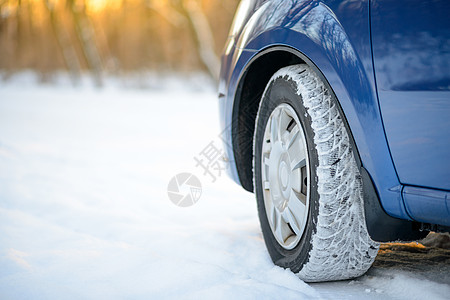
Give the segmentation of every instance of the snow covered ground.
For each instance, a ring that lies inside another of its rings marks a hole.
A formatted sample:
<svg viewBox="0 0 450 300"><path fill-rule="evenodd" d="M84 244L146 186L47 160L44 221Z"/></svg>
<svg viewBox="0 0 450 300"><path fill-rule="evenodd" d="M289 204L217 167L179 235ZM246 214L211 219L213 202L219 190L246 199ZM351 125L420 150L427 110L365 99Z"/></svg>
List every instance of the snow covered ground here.
<svg viewBox="0 0 450 300"><path fill-rule="evenodd" d="M273 265L262 241L253 195L244 191L222 174L215 183L193 160L211 143L220 145L215 90L209 85L202 89L202 80L185 83L175 80L161 88L159 84L144 88L124 88L122 82L110 80L103 89L92 88L89 84L73 87L63 82L56 85L37 85L27 75L6 83L0 83L0 299L294 299L448 299L450 292L450 252L413 247L398 249L388 247L365 276L355 280L320 284L305 284L289 271ZM168 198L167 185L172 177L181 172L194 173L202 183L202 194L197 204L187 208L176 207Z"/></svg>

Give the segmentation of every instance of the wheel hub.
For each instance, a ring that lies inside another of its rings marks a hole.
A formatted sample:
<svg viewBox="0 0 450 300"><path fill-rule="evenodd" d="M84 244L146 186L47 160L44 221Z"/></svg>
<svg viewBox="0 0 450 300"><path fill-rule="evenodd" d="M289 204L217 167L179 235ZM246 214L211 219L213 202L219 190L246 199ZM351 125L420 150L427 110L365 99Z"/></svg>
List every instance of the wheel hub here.
<svg viewBox="0 0 450 300"><path fill-rule="evenodd" d="M290 171L289 167L291 164L289 156L285 147L282 142L277 141L274 145L272 150L270 154L270 163L269 168L270 176L270 183L273 195L273 201L276 208L281 214L284 211L288 204L291 190L290 183Z"/></svg>
<svg viewBox="0 0 450 300"><path fill-rule="evenodd" d="M283 160L282 159L280 164L279 171L279 177L281 184L282 189L285 191L289 183L289 175L287 169L287 165L285 161Z"/></svg>

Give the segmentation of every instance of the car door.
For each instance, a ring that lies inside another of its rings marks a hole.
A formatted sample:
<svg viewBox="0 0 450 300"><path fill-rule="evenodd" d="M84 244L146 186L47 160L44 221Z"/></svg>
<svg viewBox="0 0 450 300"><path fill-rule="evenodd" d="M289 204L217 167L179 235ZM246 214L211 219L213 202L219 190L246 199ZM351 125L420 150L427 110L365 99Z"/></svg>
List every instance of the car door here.
<svg viewBox="0 0 450 300"><path fill-rule="evenodd" d="M449 225L450 187L450 17L450 0L372 0L370 4L372 47L374 68L379 102L386 135L394 163L400 182L406 186L403 191L405 203L409 212L414 218L423 222L437 223Z"/></svg>

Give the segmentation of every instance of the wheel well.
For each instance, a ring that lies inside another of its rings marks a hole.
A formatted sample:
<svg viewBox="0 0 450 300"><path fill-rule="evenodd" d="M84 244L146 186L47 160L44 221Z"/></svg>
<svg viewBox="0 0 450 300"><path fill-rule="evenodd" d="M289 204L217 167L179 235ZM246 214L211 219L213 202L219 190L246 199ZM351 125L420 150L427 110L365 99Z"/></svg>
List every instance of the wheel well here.
<svg viewBox="0 0 450 300"><path fill-rule="evenodd" d="M255 125L255 121L261 98L266 86L273 74L284 67L305 62L302 59L290 52L281 50L276 50L256 57L245 71L240 80L235 97L233 112L232 137L235 161L238 174L241 184L247 191L253 192L253 169L252 165L253 147L253 138Z"/></svg>
<svg viewBox="0 0 450 300"><path fill-rule="evenodd" d="M333 91L326 80L313 63L309 61L307 57L292 49L276 47L260 54L255 57L241 76L236 93L233 110L232 139L236 166L241 185L248 191L253 192L253 165L252 161L253 151L253 138L256 116L263 93L268 82L275 72L284 67L295 64L306 63L316 71L334 95ZM420 224L414 222L391 217L385 212L379 200L379 196L369 174L362 164L351 130L338 101L337 104L349 135L353 150L353 152L363 180L363 186L366 226L372 239L380 242L402 240L408 241L423 238L426 233L418 231ZM422 224L422 229L427 230L429 224ZM435 230L449 230L449 228L433 228Z"/></svg>

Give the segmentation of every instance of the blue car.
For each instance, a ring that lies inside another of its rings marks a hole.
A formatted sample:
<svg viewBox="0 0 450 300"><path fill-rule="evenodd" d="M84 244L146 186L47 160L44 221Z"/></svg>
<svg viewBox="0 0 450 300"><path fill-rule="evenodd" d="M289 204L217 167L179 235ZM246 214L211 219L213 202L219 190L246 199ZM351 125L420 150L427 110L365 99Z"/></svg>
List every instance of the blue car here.
<svg viewBox="0 0 450 300"><path fill-rule="evenodd" d="M219 87L220 112L230 176L246 190L256 195L259 218L266 246L275 264L290 269L307 282L350 279L364 274L374 261L380 242L418 240L431 231L450 232L450 17L450 0L328 0L242 0L239 6L223 53Z"/></svg>

